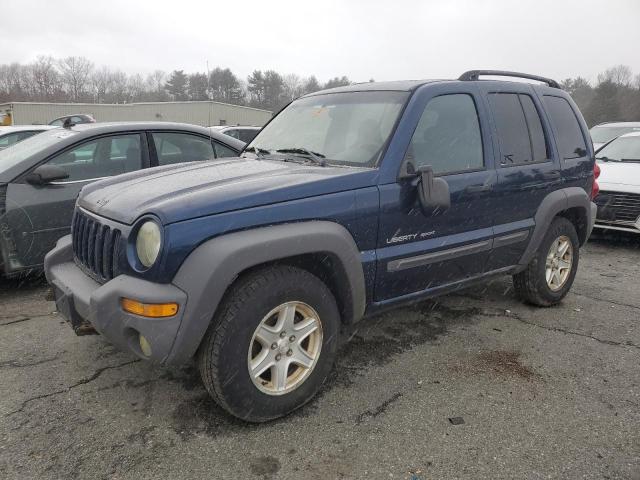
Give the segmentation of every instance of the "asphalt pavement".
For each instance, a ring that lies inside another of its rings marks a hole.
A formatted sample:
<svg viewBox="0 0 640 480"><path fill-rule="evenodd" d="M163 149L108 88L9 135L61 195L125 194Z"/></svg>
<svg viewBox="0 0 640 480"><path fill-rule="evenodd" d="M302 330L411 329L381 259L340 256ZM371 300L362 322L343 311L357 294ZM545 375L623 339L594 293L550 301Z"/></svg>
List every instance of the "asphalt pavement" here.
<svg viewBox="0 0 640 480"><path fill-rule="evenodd" d="M510 277L503 277L484 285L365 320L347 334L332 376L315 400L291 416L266 424L252 425L231 418L210 400L193 365L170 369L153 366L115 349L101 336L77 337L44 297L46 286L42 279L0 280L0 479L144 479L148 478L231 479L536 479L549 478L640 479L640 236L614 234L596 237L583 249L574 289L560 306L544 309L523 305L514 296Z"/></svg>

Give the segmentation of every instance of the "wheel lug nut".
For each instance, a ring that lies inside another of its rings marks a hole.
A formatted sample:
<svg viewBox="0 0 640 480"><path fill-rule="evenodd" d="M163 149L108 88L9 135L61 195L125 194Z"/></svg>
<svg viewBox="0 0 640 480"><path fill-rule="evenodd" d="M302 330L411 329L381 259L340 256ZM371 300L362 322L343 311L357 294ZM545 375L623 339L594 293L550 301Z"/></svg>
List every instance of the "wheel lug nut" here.
<svg viewBox="0 0 640 480"><path fill-rule="evenodd" d="M273 350L277 349L277 343L273 343L271 346L272 351Z"/></svg>
<svg viewBox="0 0 640 480"><path fill-rule="evenodd" d="M290 348L286 353L287 356L292 356L293 352Z"/></svg>
<svg viewBox="0 0 640 480"><path fill-rule="evenodd" d="M275 358L276 361L279 361L281 358L281 354L278 353Z"/></svg>
<svg viewBox="0 0 640 480"><path fill-rule="evenodd" d="M290 336L289 340L290 342L294 342L296 338L296 337L292 335L293 336Z"/></svg>
<svg viewBox="0 0 640 480"><path fill-rule="evenodd" d="M284 331L280 333L280 338L285 338L286 336L286 331L285 333Z"/></svg>

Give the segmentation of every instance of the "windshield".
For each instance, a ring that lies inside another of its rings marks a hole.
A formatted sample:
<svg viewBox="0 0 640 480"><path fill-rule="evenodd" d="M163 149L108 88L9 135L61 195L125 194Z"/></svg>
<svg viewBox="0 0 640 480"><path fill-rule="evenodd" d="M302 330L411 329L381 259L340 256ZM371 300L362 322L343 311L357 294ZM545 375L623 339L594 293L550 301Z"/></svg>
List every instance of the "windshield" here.
<svg viewBox="0 0 640 480"><path fill-rule="evenodd" d="M66 138L77 134L77 132L63 129L52 129L33 136L24 140L10 148L0 150L0 170L4 171L9 169L18 164L32 155L56 143L62 138Z"/></svg>
<svg viewBox="0 0 640 480"><path fill-rule="evenodd" d="M605 143L623 134L635 131L640 131L640 127L631 127L627 126L625 127L595 127L590 130L591 138L594 143Z"/></svg>
<svg viewBox="0 0 640 480"><path fill-rule="evenodd" d="M630 136L628 137L619 137L603 148L596 154L596 158L609 161L633 161L640 162L640 136Z"/></svg>
<svg viewBox="0 0 640 480"><path fill-rule="evenodd" d="M409 93L392 91L373 91L326 94L303 98L294 102L269 123L247 147L248 151L261 155L284 155L291 154L314 158L321 157L328 164L363 166L376 166L383 149Z"/></svg>

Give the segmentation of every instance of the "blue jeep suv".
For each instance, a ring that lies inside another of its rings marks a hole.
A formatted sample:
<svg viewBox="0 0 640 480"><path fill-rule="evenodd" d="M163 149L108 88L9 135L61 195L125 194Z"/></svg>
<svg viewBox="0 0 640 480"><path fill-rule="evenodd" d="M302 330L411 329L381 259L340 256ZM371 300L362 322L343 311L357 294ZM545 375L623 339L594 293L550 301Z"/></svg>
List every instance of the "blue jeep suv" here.
<svg viewBox="0 0 640 480"><path fill-rule="evenodd" d="M573 100L552 80L531 75L494 71L470 71L455 80L366 83L317 92L295 100L271 120L237 159L161 167L105 180L84 187L77 202L72 229L47 256L45 266L59 309L79 335L97 331L118 347L150 361L168 365L196 361L207 390L224 409L243 420L260 422L284 415L310 401L330 372L337 350L339 328L390 307L457 290L499 274L513 275L515 291L521 299L541 307L557 303L568 293L577 272L580 246L586 242L594 223L594 154L587 127ZM479 79L487 75L526 78L537 82Z"/></svg>

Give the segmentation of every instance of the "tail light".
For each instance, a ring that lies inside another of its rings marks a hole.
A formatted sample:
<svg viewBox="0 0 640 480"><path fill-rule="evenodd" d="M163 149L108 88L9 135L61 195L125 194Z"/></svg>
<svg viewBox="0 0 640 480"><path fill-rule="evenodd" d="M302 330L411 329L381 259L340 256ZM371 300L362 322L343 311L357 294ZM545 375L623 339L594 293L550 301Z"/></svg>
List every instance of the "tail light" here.
<svg viewBox="0 0 640 480"><path fill-rule="evenodd" d="M594 180L592 186L591 198L593 201L598 194L600 189L597 180L600 176L601 170L597 162L595 162L594 165Z"/></svg>

